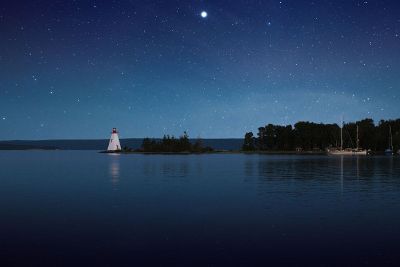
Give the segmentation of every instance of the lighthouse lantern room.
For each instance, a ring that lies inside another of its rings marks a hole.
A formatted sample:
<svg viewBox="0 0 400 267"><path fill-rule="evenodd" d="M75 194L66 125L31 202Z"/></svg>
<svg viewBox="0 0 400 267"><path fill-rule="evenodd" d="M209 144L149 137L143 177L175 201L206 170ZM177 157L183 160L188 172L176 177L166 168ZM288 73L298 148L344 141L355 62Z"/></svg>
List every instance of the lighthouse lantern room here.
<svg viewBox="0 0 400 267"><path fill-rule="evenodd" d="M121 147L118 135L117 129L113 127L109 143L107 150L108 151L121 151Z"/></svg>

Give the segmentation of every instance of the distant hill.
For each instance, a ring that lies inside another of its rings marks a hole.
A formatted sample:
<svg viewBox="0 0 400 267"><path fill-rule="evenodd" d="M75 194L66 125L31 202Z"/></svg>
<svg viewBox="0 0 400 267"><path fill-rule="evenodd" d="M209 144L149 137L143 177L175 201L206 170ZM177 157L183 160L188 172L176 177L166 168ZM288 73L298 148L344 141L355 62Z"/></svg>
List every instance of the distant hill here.
<svg viewBox="0 0 400 267"><path fill-rule="evenodd" d="M84 140L80 139L76 140L64 139L66 140L20 140L0 141L0 150L12 150L35 149L50 149L73 150L104 150L107 148L109 140L107 139ZM229 138L227 139L202 139L204 146L208 146L218 150L240 150L243 143L243 139L237 138ZM131 138L127 139L120 139L122 147L128 146L127 147L136 149L140 147L142 143L143 139L141 138ZM190 142L195 142L197 139L191 139Z"/></svg>
<svg viewBox="0 0 400 267"><path fill-rule="evenodd" d="M53 150L58 149L57 147L53 146L32 145L26 144L22 144L6 143L0 142L0 150Z"/></svg>

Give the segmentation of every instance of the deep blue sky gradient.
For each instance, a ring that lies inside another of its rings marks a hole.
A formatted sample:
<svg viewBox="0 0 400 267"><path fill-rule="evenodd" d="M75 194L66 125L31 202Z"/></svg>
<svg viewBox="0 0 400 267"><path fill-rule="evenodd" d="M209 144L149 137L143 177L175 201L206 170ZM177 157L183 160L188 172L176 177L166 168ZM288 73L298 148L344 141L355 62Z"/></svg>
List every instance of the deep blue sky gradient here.
<svg viewBox="0 0 400 267"><path fill-rule="evenodd" d="M111 127L118 127L122 137L158 137L166 133L178 135L186 129L191 137L242 137L246 131L256 131L258 127L268 123L292 124L300 120L331 123L339 123L342 116L348 121L369 117L375 120L400 117L400 3L396 1L210 1L8 1L0 4L0 139L95 138L108 138ZM204 10L208 12L208 18L201 18L200 13Z"/></svg>

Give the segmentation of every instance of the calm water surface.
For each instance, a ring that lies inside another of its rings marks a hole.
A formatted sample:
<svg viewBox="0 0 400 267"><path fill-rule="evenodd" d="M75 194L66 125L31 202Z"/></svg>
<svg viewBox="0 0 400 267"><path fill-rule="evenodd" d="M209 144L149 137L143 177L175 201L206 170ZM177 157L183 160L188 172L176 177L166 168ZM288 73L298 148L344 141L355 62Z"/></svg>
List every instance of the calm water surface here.
<svg viewBox="0 0 400 267"><path fill-rule="evenodd" d="M110 155L87 151L0 151L0 266L195 266L275 266L279 265L298 266L311 266L400 265L400 157L371 157L347 158L320 156L222 155Z"/></svg>

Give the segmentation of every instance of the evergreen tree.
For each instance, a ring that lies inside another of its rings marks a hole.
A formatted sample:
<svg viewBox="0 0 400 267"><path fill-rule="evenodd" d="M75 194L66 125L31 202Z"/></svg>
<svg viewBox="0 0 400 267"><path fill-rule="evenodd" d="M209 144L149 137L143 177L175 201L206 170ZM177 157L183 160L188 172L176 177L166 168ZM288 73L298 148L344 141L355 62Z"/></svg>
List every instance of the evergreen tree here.
<svg viewBox="0 0 400 267"><path fill-rule="evenodd" d="M253 151L255 150L255 146L254 137L252 132L249 132L245 134L244 143L242 147L242 150L245 151Z"/></svg>
<svg viewBox="0 0 400 267"><path fill-rule="evenodd" d="M296 123L293 128L291 125L284 126L269 124L263 127L258 128L257 138L253 137L251 133L246 133L244 139L243 150L246 151L253 149L264 150L294 150L297 148L304 150L324 150L329 147L340 147L340 126L336 124L326 124L300 121ZM357 125L358 127L359 147L376 151L383 151L389 147L389 127L391 127L393 139L393 146L396 152L400 147L400 119L394 120L382 120L375 126L373 119L368 118L363 120L344 124L343 129L343 147L348 147L355 148L357 143Z"/></svg>

